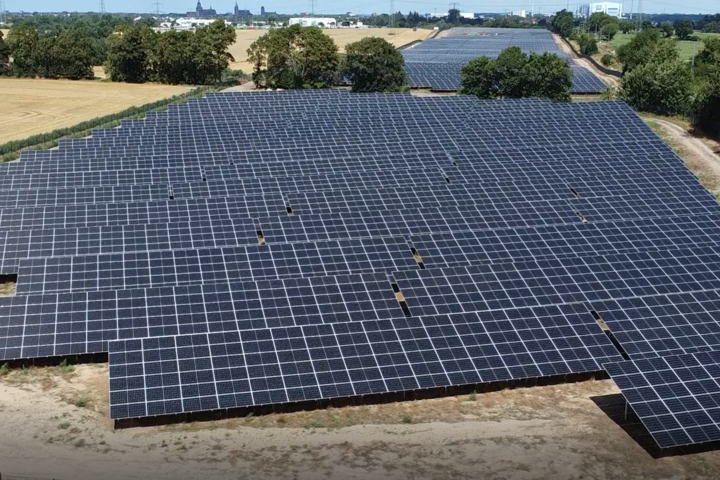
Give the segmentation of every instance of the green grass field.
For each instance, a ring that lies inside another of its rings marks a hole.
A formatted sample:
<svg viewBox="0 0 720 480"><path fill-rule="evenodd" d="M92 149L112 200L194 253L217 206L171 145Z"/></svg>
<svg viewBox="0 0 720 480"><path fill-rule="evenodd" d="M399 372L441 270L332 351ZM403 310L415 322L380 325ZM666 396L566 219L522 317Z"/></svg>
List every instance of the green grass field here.
<svg viewBox="0 0 720 480"><path fill-rule="evenodd" d="M678 50L682 59L689 60L692 58L693 48L693 44L696 42L686 41L678 41ZM630 42L634 34L626 34L618 33L610 43L611 48L616 51L622 46ZM697 32L693 34L702 40L711 37L720 37L720 34L712 33L703 33ZM696 49L696 55L702 48L702 42L697 42Z"/></svg>

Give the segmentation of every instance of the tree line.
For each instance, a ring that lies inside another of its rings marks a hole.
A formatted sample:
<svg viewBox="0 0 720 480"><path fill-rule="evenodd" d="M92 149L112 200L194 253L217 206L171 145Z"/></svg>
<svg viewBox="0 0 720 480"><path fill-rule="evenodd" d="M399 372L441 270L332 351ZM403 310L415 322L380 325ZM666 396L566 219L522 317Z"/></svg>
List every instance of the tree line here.
<svg viewBox="0 0 720 480"><path fill-rule="evenodd" d="M677 41L691 39L694 34L693 22L686 20L677 20L673 25L666 21L656 27L645 23L639 25L640 29L629 42L618 49L617 60L623 64L623 75L619 93L620 98L637 110L666 115L691 115L697 125L713 135L720 135L720 38L710 37L702 42L702 47L691 63L680 58ZM598 52L595 36L582 31L594 30L609 39L619 30L624 31L623 22L603 14L593 14L587 21L584 28L578 29L572 13L562 10L556 14L549 24L550 29L566 38L576 40L581 47L582 53L590 55ZM707 16L704 26L710 25L715 21L715 17Z"/></svg>
<svg viewBox="0 0 720 480"><path fill-rule="evenodd" d="M104 41L104 69L112 81L139 83L150 81L171 84L186 84L207 85L219 82L233 58L227 49L235 40L235 30L222 20L217 20L208 26L191 31L171 31L160 34L145 24L136 25L120 24L114 28ZM58 29L40 34L37 28L23 23L12 27L6 40L0 35L0 74L21 77L65 78L70 79L94 79L93 66L98 64L92 38L76 27Z"/></svg>
<svg viewBox="0 0 720 480"><path fill-rule="evenodd" d="M310 28L294 25L289 27L273 29L254 42L247 51L249 62L253 64L253 80L257 88L305 89L326 88L342 83L352 84L352 90L356 92L389 92L403 90L407 82L402 54L391 44L382 38L368 37L357 42L346 45L344 58L340 56L339 50L333 39L317 28Z"/></svg>

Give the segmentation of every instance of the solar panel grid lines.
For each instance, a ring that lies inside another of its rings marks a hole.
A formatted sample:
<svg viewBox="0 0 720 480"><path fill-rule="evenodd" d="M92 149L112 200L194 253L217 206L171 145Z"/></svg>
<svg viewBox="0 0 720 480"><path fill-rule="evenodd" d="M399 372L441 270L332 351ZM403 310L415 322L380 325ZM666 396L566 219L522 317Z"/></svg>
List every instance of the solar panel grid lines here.
<svg viewBox="0 0 720 480"><path fill-rule="evenodd" d="M271 279L335 275L356 273L389 272L399 269L419 268L410 247L403 238L386 237L381 238L270 245L256 245L196 250L157 251L70 257L39 258L19 262L16 295L47 293L148 288L163 286L204 284Z"/></svg>
<svg viewBox="0 0 720 480"><path fill-rule="evenodd" d="M507 308L531 307L584 302L598 302L666 294L673 294L720 289L720 276L711 266L720 259L718 247L707 246L697 249L647 251L591 257L548 258L531 261L436 268L414 271L407 270L392 273L412 314L419 316L466 312L500 310Z"/></svg>
<svg viewBox="0 0 720 480"><path fill-rule="evenodd" d="M720 349L720 327L716 319L720 308L720 298L717 291L700 291L634 299L626 299L595 302L594 307L605 323L609 326L620 343L631 359L650 358L700 352Z"/></svg>
<svg viewBox="0 0 720 480"><path fill-rule="evenodd" d="M243 331L117 341L110 344L110 372L111 418L120 419L208 410L258 406L416 390L455 385L464 385L598 371L598 360L621 359L590 315L528 310L521 312L509 312L485 323L476 315L381 320ZM569 331L578 332L568 339L565 334Z"/></svg>
<svg viewBox="0 0 720 480"><path fill-rule="evenodd" d="M610 254L649 250L680 249L705 245L716 246L716 235L720 234L720 223L714 224L719 218L699 217L700 223L696 223L694 217L668 218L633 220L620 222L588 223L477 231L455 232L452 237L439 237L435 235L416 235L408 237L408 241L417 250L426 268L440 268L461 265L472 265L549 258L596 256Z"/></svg>
<svg viewBox="0 0 720 480"><path fill-rule="evenodd" d="M151 202L63 205L58 206L28 207L9 209L0 209L0 233L21 230L47 230L131 225L162 224L181 222L192 223L206 221L217 223L246 220L286 214L287 210L287 203L283 195L266 194L262 195L192 199L179 199ZM4 238L13 238L10 233Z"/></svg>
<svg viewBox="0 0 720 480"><path fill-rule="evenodd" d="M58 293L0 298L0 336L3 340L0 350L0 360L78 355L107 352L109 340L216 332L252 330L273 327L282 327L400 318L405 315L386 276L383 272L325 277L292 278L243 282L137 289Z"/></svg>
<svg viewBox="0 0 720 480"><path fill-rule="evenodd" d="M708 351L660 358L640 359L604 364L605 368L643 424L661 448L671 448L703 443L720 441L720 406L717 400L720 389L720 351Z"/></svg>

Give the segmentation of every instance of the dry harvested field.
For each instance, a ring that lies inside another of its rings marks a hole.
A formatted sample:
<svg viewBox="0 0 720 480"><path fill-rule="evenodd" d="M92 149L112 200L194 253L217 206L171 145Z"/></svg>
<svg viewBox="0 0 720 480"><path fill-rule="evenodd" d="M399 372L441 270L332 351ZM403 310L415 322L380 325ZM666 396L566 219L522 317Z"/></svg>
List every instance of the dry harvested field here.
<svg viewBox="0 0 720 480"><path fill-rule="evenodd" d="M22 475L39 478L126 480L152 478L157 480L274 479L310 480L332 478L363 480L402 479L515 479L716 479L720 466L720 451L656 458L642 446L647 440L632 421L624 423L622 399L613 383L607 380L521 389L410 402L240 418L201 423L114 430L108 419L108 373L106 364L82 366L71 369L45 368L13 371L0 377L0 470L3 480Z"/></svg>
<svg viewBox="0 0 720 480"><path fill-rule="evenodd" d="M2 115L0 119L0 143L25 138L34 134L45 133L59 128L72 126L87 120L121 111L132 106L138 106L189 91L192 87L182 86L148 85L138 85L93 81L80 81L1 78L0 83L0 92L2 92Z"/></svg>
<svg viewBox="0 0 720 480"><path fill-rule="evenodd" d="M423 40L433 32L429 30L418 29L416 32L411 29L405 29L374 28L370 29L327 29L323 31L334 40L342 53L346 44L354 42L366 37L380 37L387 40L397 47L402 46L417 40ZM251 73L252 67L247 61L247 50L253 42L266 33L268 30L238 30L236 43L230 47L230 51L235 59L235 63L231 64L231 68L236 69L240 69L247 73Z"/></svg>

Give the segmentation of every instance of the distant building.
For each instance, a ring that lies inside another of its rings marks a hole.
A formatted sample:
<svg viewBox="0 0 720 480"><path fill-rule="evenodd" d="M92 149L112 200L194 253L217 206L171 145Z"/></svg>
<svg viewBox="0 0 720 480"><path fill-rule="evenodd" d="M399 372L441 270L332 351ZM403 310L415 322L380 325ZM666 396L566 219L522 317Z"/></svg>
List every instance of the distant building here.
<svg viewBox="0 0 720 480"><path fill-rule="evenodd" d="M248 10L243 10L239 9L239 7L237 1L234 7L234 16L238 17L241 16L251 16L251 12Z"/></svg>
<svg viewBox="0 0 720 480"><path fill-rule="evenodd" d="M511 14L513 16L522 17L520 18L525 18L527 17L527 13L526 10L519 10L515 11L512 11Z"/></svg>
<svg viewBox="0 0 720 480"><path fill-rule="evenodd" d="M208 10L203 8L200 0L199 0L196 6L195 12L187 12L186 16L189 18L216 17L218 13L211 6Z"/></svg>
<svg viewBox="0 0 720 480"><path fill-rule="evenodd" d="M475 18L475 14L473 13L466 12L462 12L459 14L461 18L469 19L473 19Z"/></svg>
<svg viewBox="0 0 720 480"><path fill-rule="evenodd" d="M306 27L320 27L335 28L337 25L336 19L327 17L323 18L313 17L297 17L289 19L289 25L293 25L297 24Z"/></svg>
<svg viewBox="0 0 720 480"><path fill-rule="evenodd" d="M265 7L263 6L261 6L261 15L265 15Z"/></svg>
<svg viewBox="0 0 720 480"><path fill-rule="evenodd" d="M606 2L600 2L598 3L592 3L579 5L578 10L578 14L581 16L588 17L594 13L603 13L613 17L620 18L622 17L622 3Z"/></svg>

